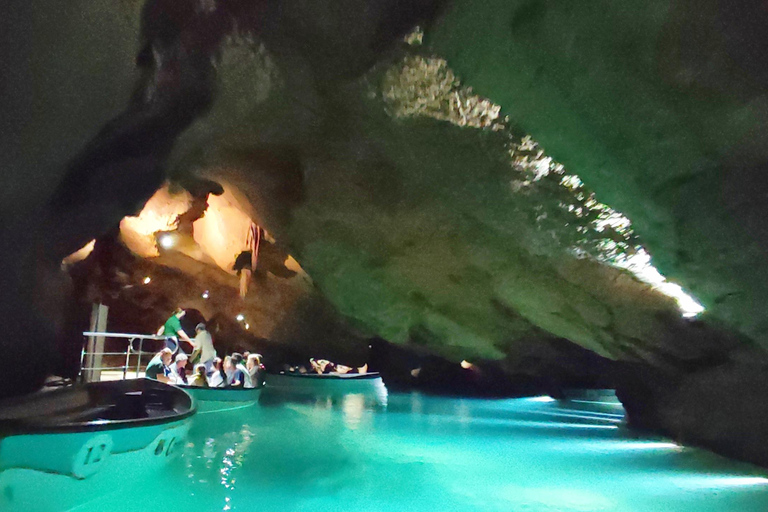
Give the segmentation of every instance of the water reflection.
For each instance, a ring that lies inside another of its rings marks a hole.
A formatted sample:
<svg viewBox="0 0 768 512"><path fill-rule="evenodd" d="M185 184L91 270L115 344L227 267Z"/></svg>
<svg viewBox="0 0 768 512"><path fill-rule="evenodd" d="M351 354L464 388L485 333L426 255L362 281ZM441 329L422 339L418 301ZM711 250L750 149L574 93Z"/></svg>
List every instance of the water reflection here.
<svg viewBox="0 0 768 512"><path fill-rule="evenodd" d="M358 509L368 512L463 510L486 512L597 510L623 512L695 510L699 512L768 511L767 480L758 468L726 460L701 450L679 446L667 440L642 437L616 422L623 414L615 402L602 398L595 404L567 401L454 399L413 394L390 394L386 406L364 394L272 398L254 408L196 417L183 456L156 486L142 487L142 504L166 502L172 492L174 506L196 510L299 511ZM91 510L139 510L117 502Z"/></svg>

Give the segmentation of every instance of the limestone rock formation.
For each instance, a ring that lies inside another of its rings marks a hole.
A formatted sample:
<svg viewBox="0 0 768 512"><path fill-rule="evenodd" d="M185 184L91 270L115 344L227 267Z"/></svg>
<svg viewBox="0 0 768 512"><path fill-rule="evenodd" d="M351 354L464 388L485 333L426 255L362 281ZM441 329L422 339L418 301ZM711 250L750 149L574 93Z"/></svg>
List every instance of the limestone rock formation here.
<svg viewBox="0 0 768 512"><path fill-rule="evenodd" d="M457 0L429 37L434 50L444 56L466 83L501 106L522 128L536 137L551 154L588 183L604 201L628 215L653 254L656 265L666 275L680 280L705 304L708 313L755 340L768 343L768 320L762 311L768 295L764 262L766 253L765 202L758 199L768 190L765 178L768 79L760 56L768 44L765 34L757 28L768 20L768 13L755 2L740 2L738 7L715 0L702 2L659 1L634 5L599 2L568 5L536 0L494 1L479 3Z"/></svg>
<svg viewBox="0 0 768 512"><path fill-rule="evenodd" d="M314 284L283 273L282 257L271 267L273 302L247 304L266 336L294 344L326 325L337 346L359 347L372 335L452 363L493 360L509 374L524 374L527 360L546 373L593 375L587 365L629 368L620 386L632 420L745 458L755 434L734 451L721 448L729 434L744 434L727 422L750 415L744 406L720 409L717 429L702 427L701 397L722 389L760 389L766 289L764 194L766 76L756 60L764 46L760 24L766 14L751 3L740 16L720 2L654 1L633 6L603 2L581 5L532 0L471 2L346 0L337 5L285 0L274 2L170 0L52 3L36 0L3 11L1 32L7 53L0 153L9 179L3 190L1 236L10 246L0 254L1 317L8 323L0 347L8 365L0 395L35 389L46 372L57 370L60 347L79 343L72 321L60 307L71 293L59 262L95 238L94 254L71 268L81 295L93 283L129 321L131 308L149 300L142 312L163 309L138 285L144 272L153 271L167 279L161 302L188 302L205 315L230 319L238 305L230 262L237 248L218 241L212 214L201 218L205 202L228 201L232 226L247 218L268 230L279 250L295 258ZM640 244L626 231L595 228L597 200L626 213L660 268L695 292L710 310L701 322L682 319L674 301L589 252L602 244L636 252ZM182 208L163 213L174 222L159 230L131 220L167 180L189 192ZM524 155L528 133L596 193L596 199L539 154L533 162ZM181 240L175 250L163 252L146 240L166 230ZM402 37L424 22L424 47L407 46ZM29 376L21 363L32 345L43 363ZM414 84L423 63L439 70L427 84ZM214 287L222 302L214 307L199 292ZM285 324L304 315L308 323L293 333ZM558 359L580 360L574 369ZM392 91L406 84L414 94ZM765 431L756 416L753 432ZM563 349L562 338L578 346Z"/></svg>

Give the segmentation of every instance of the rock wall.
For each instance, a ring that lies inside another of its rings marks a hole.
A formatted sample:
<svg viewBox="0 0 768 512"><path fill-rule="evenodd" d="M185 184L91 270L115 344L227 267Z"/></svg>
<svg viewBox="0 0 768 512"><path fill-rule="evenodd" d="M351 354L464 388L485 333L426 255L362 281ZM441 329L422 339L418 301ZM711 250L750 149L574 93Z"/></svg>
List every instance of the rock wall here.
<svg viewBox="0 0 768 512"><path fill-rule="evenodd" d="M598 2L565 5L543 0L492 1L481 3L457 1L428 38L434 50L444 56L465 82L500 105L524 130L534 135L550 154L588 183L604 201L628 215L663 273L684 283L706 306L708 314L761 343L767 343L768 318L761 312L768 299L764 194L768 188L765 176L768 103L768 81L759 56L768 43L765 35L756 28L768 20L764 7L754 2L739 2L737 6L714 0L699 2L662 0L633 5Z"/></svg>

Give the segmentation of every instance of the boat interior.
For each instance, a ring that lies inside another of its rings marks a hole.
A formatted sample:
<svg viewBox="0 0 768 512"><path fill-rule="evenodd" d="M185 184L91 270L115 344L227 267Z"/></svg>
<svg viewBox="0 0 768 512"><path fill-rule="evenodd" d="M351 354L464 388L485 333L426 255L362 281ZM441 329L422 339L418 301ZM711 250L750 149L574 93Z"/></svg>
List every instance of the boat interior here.
<svg viewBox="0 0 768 512"><path fill-rule="evenodd" d="M146 379L132 380L90 383L36 393L32 395L0 402L0 435L19 430L28 431L84 428L145 420L149 422L192 413L192 400L186 393L174 387Z"/></svg>

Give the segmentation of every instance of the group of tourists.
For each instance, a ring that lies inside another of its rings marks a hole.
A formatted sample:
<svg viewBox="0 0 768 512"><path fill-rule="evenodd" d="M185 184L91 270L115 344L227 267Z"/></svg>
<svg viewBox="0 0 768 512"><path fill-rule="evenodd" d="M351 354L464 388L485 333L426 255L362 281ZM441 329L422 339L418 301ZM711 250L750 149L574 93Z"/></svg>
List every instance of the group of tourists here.
<svg viewBox="0 0 768 512"><path fill-rule="evenodd" d="M318 359L310 358L309 365L299 365L295 366L287 365L283 365L283 371L289 373L312 374L364 374L368 372L368 364L361 367L352 367L340 364L324 359Z"/></svg>
<svg viewBox="0 0 768 512"><path fill-rule="evenodd" d="M222 359L218 357L214 358L211 372L207 371L205 365L200 363L194 365L192 373L188 374L189 357L181 351L174 356L171 349L166 347L156 354L147 366L145 372L146 377L171 384L204 387L220 387L251 388L263 386L264 368L259 354L235 353Z"/></svg>
<svg viewBox="0 0 768 512"><path fill-rule="evenodd" d="M181 327L181 319L186 314L182 308L177 308L171 316L159 330L157 334L165 337L166 347L156 354L146 367L145 376L149 378L173 384L206 387L233 387L250 388L263 386L264 365L260 354L242 353L234 353L223 358L218 357L210 334L202 322L195 327L196 335L192 340ZM192 353L188 356L181 348L178 341L185 341L193 347ZM193 370L190 375L187 370L189 365L193 365Z"/></svg>

